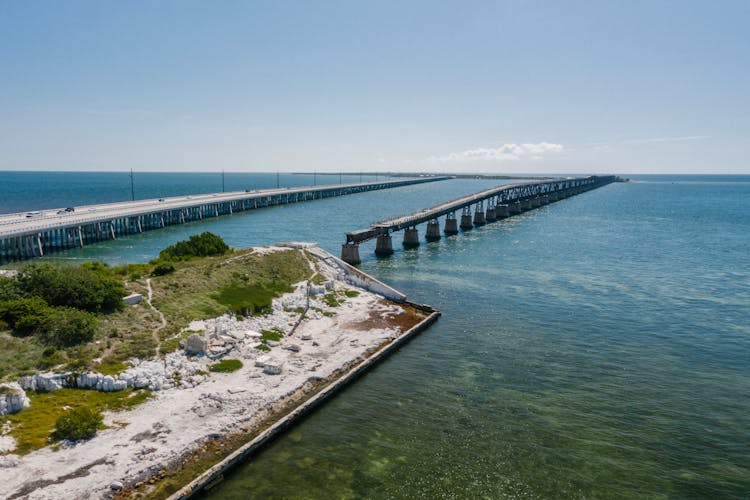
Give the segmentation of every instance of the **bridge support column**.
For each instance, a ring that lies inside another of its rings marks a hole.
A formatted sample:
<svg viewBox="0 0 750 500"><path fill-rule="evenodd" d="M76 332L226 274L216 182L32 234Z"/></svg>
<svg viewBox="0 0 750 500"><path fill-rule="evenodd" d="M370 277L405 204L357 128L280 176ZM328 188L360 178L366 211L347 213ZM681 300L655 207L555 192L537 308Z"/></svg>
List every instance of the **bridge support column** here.
<svg viewBox="0 0 750 500"><path fill-rule="evenodd" d="M477 209L474 214L473 223L476 226L481 226L486 224L484 211L480 209Z"/></svg>
<svg viewBox="0 0 750 500"><path fill-rule="evenodd" d="M461 215L460 228L463 230L469 230L473 228L473 226L471 214L467 213L465 213Z"/></svg>
<svg viewBox="0 0 750 500"><path fill-rule="evenodd" d="M357 265L361 263L361 260L359 254L359 248L358 244L354 243L344 243L342 247L341 259L345 262L351 265Z"/></svg>
<svg viewBox="0 0 750 500"><path fill-rule="evenodd" d="M521 205L520 201L516 201L509 204L509 211L511 215L520 214L522 211Z"/></svg>
<svg viewBox="0 0 750 500"><path fill-rule="evenodd" d="M404 230L404 235L403 246L406 248L414 248L419 247L420 243L418 235L418 231L416 227L411 227L413 228L408 228Z"/></svg>
<svg viewBox="0 0 750 500"><path fill-rule="evenodd" d="M458 234L458 224L455 215L449 214L446 218L445 222L444 233L449 236Z"/></svg>
<svg viewBox="0 0 750 500"><path fill-rule="evenodd" d="M376 255L381 256L388 256L394 253L392 245L392 238L390 234L382 234L377 237L375 252Z"/></svg>
<svg viewBox="0 0 750 500"><path fill-rule="evenodd" d="M524 199L526 200L521 200L521 208L523 211L527 211L532 209L533 207L530 199Z"/></svg>
<svg viewBox="0 0 750 500"><path fill-rule="evenodd" d="M502 219L507 218L510 216L509 207L506 203L502 205L497 205L496 207L496 211L497 219Z"/></svg>
<svg viewBox="0 0 750 500"><path fill-rule="evenodd" d="M436 218L432 220L428 221L426 231L426 241L437 241L441 238L439 222Z"/></svg>
<svg viewBox="0 0 750 500"><path fill-rule="evenodd" d="M493 222L497 220L497 214L496 207L488 207L485 214L485 220L488 222Z"/></svg>

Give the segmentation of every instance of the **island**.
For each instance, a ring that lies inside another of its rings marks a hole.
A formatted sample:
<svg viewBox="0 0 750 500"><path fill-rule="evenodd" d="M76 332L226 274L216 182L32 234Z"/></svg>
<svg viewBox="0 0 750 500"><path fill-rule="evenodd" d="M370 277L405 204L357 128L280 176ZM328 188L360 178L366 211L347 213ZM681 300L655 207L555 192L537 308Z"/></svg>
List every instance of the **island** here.
<svg viewBox="0 0 750 500"><path fill-rule="evenodd" d="M289 243L263 248L231 249L217 236L205 232L165 249L152 263L111 266L97 262L73 266L34 262L3 273L0 279L0 475L7 498L129 497L144 494L151 498L186 497L220 479L223 473L332 395L371 366L436 320L440 313L427 306L409 302L404 295L310 243Z"/></svg>

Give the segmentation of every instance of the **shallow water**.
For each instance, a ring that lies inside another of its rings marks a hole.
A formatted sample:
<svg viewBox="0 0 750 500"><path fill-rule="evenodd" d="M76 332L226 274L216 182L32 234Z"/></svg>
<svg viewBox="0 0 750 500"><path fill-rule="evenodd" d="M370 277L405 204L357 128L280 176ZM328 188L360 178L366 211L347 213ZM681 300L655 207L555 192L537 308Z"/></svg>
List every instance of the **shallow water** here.
<svg viewBox="0 0 750 500"><path fill-rule="evenodd" d="M643 177L639 182L615 184L411 251L398 250L394 258L374 259L372 243L362 245L363 269L407 293L412 300L428 303L444 312L438 323L230 476L211 496L219 498L333 498L664 497L748 497L750 486L750 177ZM493 185L498 181L457 180L262 210L154 232L61 255L66 258L104 258L110 261L149 260L165 245L198 231L216 231L235 247L289 240L317 241L336 254L346 232L387 216L404 213Z"/></svg>

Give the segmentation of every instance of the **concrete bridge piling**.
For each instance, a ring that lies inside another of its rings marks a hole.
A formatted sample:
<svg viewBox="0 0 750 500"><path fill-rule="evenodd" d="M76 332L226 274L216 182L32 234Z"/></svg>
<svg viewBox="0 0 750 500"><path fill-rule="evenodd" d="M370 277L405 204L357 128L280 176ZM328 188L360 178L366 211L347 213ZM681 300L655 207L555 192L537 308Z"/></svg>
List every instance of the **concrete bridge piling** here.
<svg viewBox="0 0 750 500"><path fill-rule="evenodd" d="M441 238L440 227L438 219L433 219L427 222L426 234L425 239L428 241L437 241Z"/></svg>
<svg viewBox="0 0 750 500"><path fill-rule="evenodd" d="M375 254L379 256L388 256L394 254L392 243L392 238L390 234L384 234L377 237L376 245Z"/></svg>
<svg viewBox="0 0 750 500"><path fill-rule="evenodd" d="M439 217L445 216L444 233L449 236L458 234L459 227L464 231L499 220L606 185L617 180L616 176L590 176L546 181L503 185L460 198L420 211L408 216L402 216L372 224L370 228L347 233L347 242L342 245L342 260L352 264L360 264L360 258L358 248L359 243L377 237L375 252L378 256L393 255L391 232L404 230L403 247L408 248L419 247L418 224L427 223L426 241L435 241L440 239ZM460 224L456 217L456 213L461 210Z"/></svg>
<svg viewBox="0 0 750 500"><path fill-rule="evenodd" d="M483 208L483 204L480 200L475 206L475 210L474 214L473 223L476 226L482 226L486 224L485 213Z"/></svg>
<svg viewBox="0 0 750 500"><path fill-rule="evenodd" d="M456 218L454 212L449 212L446 216L444 229L444 233L448 236L457 235L459 231L458 230L458 222Z"/></svg>
<svg viewBox="0 0 750 500"><path fill-rule="evenodd" d="M412 227L404 230L404 235L403 244L404 248L415 248L420 246L420 242L418 234L418 231L416 227Z"/></svg>

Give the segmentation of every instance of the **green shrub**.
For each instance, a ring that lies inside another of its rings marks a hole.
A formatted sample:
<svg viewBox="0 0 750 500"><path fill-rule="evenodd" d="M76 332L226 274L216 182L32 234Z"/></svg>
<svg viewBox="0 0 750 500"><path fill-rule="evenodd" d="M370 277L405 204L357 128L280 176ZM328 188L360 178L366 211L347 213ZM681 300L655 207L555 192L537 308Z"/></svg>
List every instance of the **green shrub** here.
<svg viewBox="0 0 750 500"><path fill-rule="evenodd" d="M79 266L57 266L47 263L34 263L26 265L19 274L18 281L21 291L27 296L42 297L50 306L65 306L95 312L118 310L124 307L122 297L127 293L122 283L105 264L95 262L83 264Z"/></svg>
<svg viewBox="0 0 750 500"><path fill-rule="evenodd" d="M0 302L11 300L14 300L22 298L22 293L16 279L9 278L5 276L0 276Z"/></svg>
<svg viewBox="0 0 750 500"><path fill-rule="evenodd" d="M271 347L263 343L256 345L255 348L261 351L267 352L271 351Z"/></svg>
<svg viewBox="0 0 750 500"><path fill-rule="evenodd" d="M166 248L160 252L159 258L163 260L173 260L175 261L188 260L194 257L201 257L219 255L223 255L229 250L229 246L225 243L221 237L209 232L204 232L200 234L191 236L188 241L180 241Z"/></svg>
<svg viewBox="0 0 750 500"><path fill-rule="evenodd" d="M33 333L36 329L44 320L48 314L50 308L44 300L38 297L11 300L0 302L0 318L18 333L23 335Z"/></svg>
<svg viewBox="0 0 750 500"><path fill-rule="evenodd" d="M99 410L86 407L79 408L70 410L62 414L56 421L53 437L59 440L69 440L74 441L91 438L96 434L97 428L103 423L103 416Z"/></svg>
<svg viewBox="0 0 750 500"><path fill-rule="evenodd" d="M51 310L37 328L36 332L42 341L47 344L59 347L67 347L89 342L93 339L98 327L98 322L96 317L91 313L67 307L58 307Z"/></svg>
<svg viewBox="0 0 750 500"><path fill-rule="evenodd" d="M224 359L210 366L209 369L211 372L226 373L233 372L239 370L243 365L241 361L237 359Z"/></svg>
<svg viewBox="0 0 750 500"><path fill-rule="evenodd" d="M173 263L166 261L162 261L155 266L151 272L152 276L161 276L173 273L175 271L175 267Z"/></svg>

